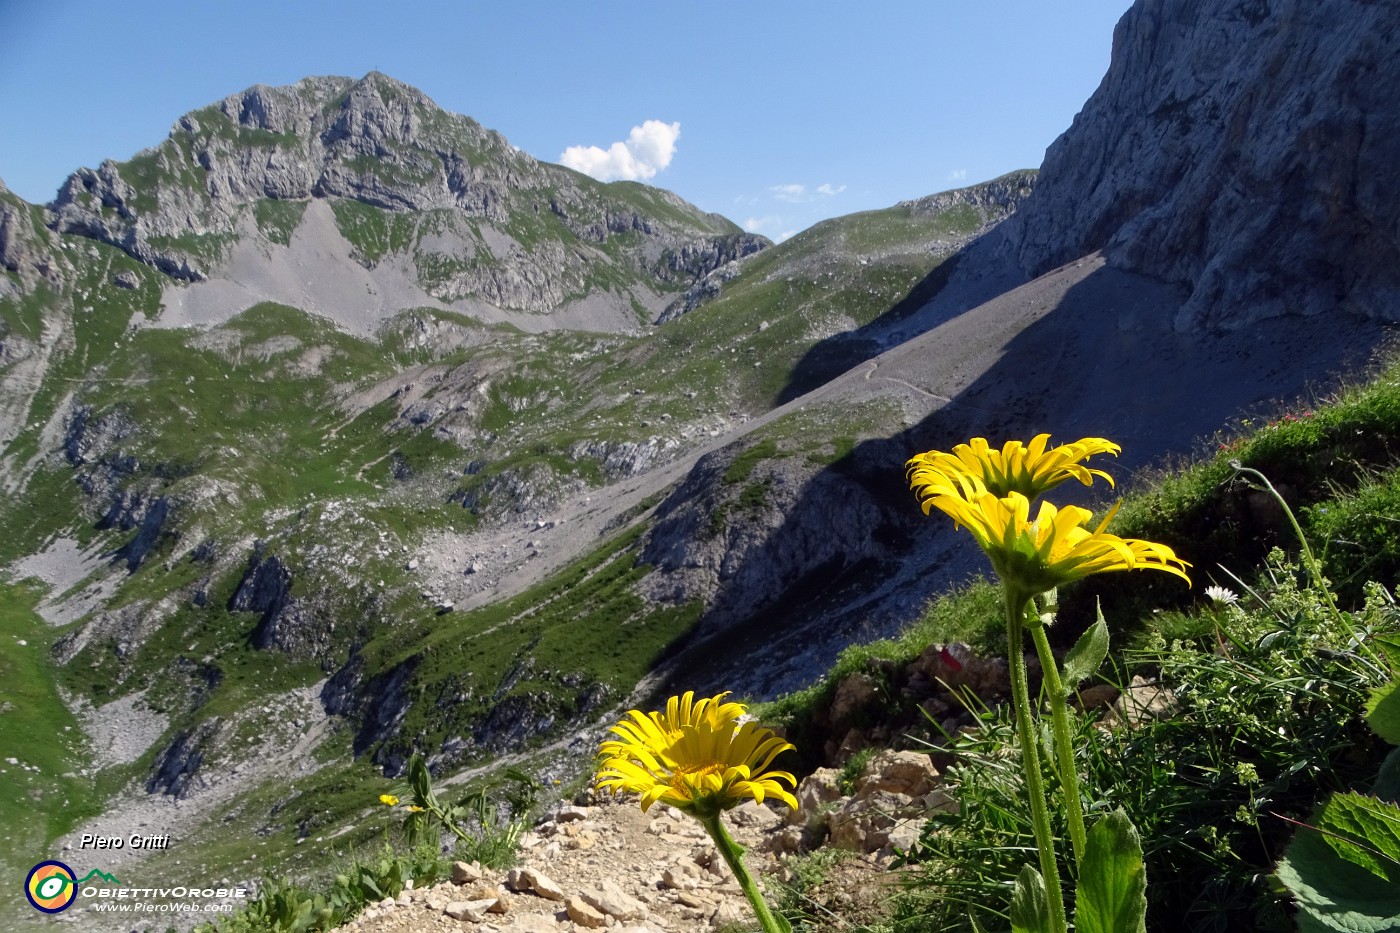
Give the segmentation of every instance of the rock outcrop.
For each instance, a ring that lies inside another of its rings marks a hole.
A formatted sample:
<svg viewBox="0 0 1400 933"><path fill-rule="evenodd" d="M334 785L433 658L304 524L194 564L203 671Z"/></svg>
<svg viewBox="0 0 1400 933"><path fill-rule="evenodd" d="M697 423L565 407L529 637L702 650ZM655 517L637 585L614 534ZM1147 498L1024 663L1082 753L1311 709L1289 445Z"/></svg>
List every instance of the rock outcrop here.
<svg viewBox="0 0 1400 933"><path fill-rule="evenodd" d="M215 716L190 730L180 732L157 758L145 787L148 793L164 793L179 799L185 798L202 786L201 767L210 747L218 744L225 731L223 720Z"/></svg>
<svg viewBox="0 0 1400 933"><path fill-rule="evenodd" d="M262 649L275 647L288 651L296 651L299 624L302 620L301 608L292 595L293 572L277 554L263 554L263 549L259 546L250 557L247 568L228 604L229 610L258 613L261 617L251 636L252 645Z"/></svg>
<svg viewBox="0 0 1400 933"><path fill-rule="evenodd" d="M884 547L871 537L870 530L885 523L882 505L851 479L795 458L762 460L748 473L734 465L743 454L736 446L701 457L687 477L657 508L655 522L639 559L658 571L644 582L651 599L679 603L702 599L710 606L695 633L706 638L760 612L815 575L829 581L851 567L884 554ZM795 508L804 499L823 501L827 507L820 511Z"/></svg>
<svg viewBox="0 0 1400 933"><path fill-rule="evenodd" d="M1138 0L1117 24L1110 70L1072 125L1048 150L1035 191L1015 218L999 229L1021 269L1032 277L1100 249L1113 266L1182 285L1191 293L1175 319L1178 330L1237 328L1278 315L1347 312L1393 321L1400 320L1400 204L1393 195L1396 164L1400 164L1400 79L1400 6L1362 0Z"/></svg>

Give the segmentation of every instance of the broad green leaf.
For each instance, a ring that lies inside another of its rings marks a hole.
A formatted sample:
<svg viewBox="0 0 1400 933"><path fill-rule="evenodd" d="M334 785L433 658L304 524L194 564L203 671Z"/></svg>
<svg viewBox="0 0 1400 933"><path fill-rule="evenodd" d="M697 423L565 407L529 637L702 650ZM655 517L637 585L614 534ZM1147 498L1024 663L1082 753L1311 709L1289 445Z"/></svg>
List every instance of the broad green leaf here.
<svg viewBox="0 0 1400 933"><path fill-rule="evenodd" d="M1372 789L1373 794L1380 799L1396 804L1400 804L1400 748L1394 748L1382 763L1376 780Z"/></svg>
<svg viewBox="0 0 1400 933"><path fill-rule="evenodd" d="M1387 634L1375 635L1375 641L1390 662L1392 669L1400 674L1400 634Z"/></svg>
<svg viewBox="0 0 1400 933"><path fill-rule="evenodd" d="M432 798L431 782L427 766L421 754L415 753L410 760L408 768L409 779L416 798L416 803L421 806L427 805Z"/></svg>
<svg viewBox="0 0 1400 933"><path fill-rule="evenodd" d="M1063 668L1062 684L1066 697L1071 694L1079 683L1096 673L1107 654L1109 646L1109 634L1107 626L1100 613L1099 618L1078 640L1066 657Z"/></svg>
<svg viewBox="0 0 1400 933"><path fill-rule="evenodd" d="M1119 809L1104 817L1090 830L1076 890L1075 930L1079 933L1145 933L1146 892L1146 875L1139 834L1125 813Z"/></svg>
<svg viewBox="0 0 1400 933"><path fill-rule="evenodd" d="M1356 793L1335 794L1318 813L1316 824L1326 842L1340 857L1400 886L1400 806Z"/></svg>
<svg viewBox="0 0 1400 933"><path fill-rule="evenodd" d="M1302 933L1326 933L1331 930L1346 933L1400 933L1400 887L1341 857L1326 843L1324 835L1310 828L1303 828L1295 837L1275 873L1293 895L1299 908L1298 925Z"/></svg>
<svg viewBox="0 0 1400 933"><path fill-rule="evenodd" d="M1381 738L1393 745L1400 745L1400 681L1393 681L1372 691L1366 707L1366 721Z"/></svg>
<svg viewBox="0 0 1400 933"><path fill-rule="evenodd" d="M1051 933L1049 902L1044 880L1036 869L1027 864L1022 870L1015 883L1010 909L1010 916L1013 933Z"/></svg>

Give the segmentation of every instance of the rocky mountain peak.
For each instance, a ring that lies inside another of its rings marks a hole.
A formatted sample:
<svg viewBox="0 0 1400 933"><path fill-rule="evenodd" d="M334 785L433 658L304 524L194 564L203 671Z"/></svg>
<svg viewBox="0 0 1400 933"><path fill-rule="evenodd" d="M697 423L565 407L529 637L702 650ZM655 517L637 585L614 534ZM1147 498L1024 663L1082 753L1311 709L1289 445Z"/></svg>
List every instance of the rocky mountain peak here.
<svg viewBox="0 0 1400 933"><path fill-rule="evenodd" d="M398 126L397 142L410 143L415 141L420 121L419 112L440 109L427 95L417 89L378 72L371 72L359 80L333 76L308 77L291 86L273 87L259 84L224 99L216 105L222 114L238 125L281 134L302 135L310 114L329 110L337 115L336 125L347 131L369 127L378 132ZM192 129L186 116L177 126Z"/></svg>
<svg viewBox="0 0 1400 933"><path fill-rule="evenodd" d="M371 73L351 87L340 106L336 118L322 140L361 137L378 144L394 142L413 145L418 142L421 120L419 114L426 110L438 108L426 95L417 90L378 73Z"/></svg>
<svg viewBox="0 0 1400 933"><path fill-rule="evenodd" d="M402 308L482 302L495 308L549 315L573 303L590 302L585 318L608 321L598 329L625 329L655 316L679 293L735 254L768 245L719 216L705 213L670 193L631 183L604 185L562 167L537 161L466 116L446 112L421 91L374 71L363 78L311 77L285 87L255 86L180 118L164 143L123 163L110 162L72 174L50 206L53 229L105 241L180 281L232 280L212 298L182 294L178 303L201 321L221 319L261 299L299 305L263 261L289 246L304 217L326 221L310 225L308 252L287 264L300 268L329 255L333 265L360 265L376 278L359 291L388 297L362 312L378 320ZM329 279L363 276L352 268L326 268ZM310 201L328 201L335 215L305 209Z"/></svg>

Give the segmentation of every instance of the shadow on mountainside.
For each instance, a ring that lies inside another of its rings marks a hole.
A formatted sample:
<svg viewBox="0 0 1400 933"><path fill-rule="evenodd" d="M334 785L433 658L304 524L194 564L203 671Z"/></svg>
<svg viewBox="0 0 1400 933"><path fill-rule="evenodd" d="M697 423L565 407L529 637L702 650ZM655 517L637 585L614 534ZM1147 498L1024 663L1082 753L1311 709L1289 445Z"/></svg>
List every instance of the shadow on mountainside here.
<svg viewBox="0 0 1400 933"><path fill-rule="evenodd" d="M1049 431L1055 441L1102 435L1123 445L1123 457L1106 463L1122 491L1143 468L1184 453L1231 420L1307 393L1329 392L1341 377L1364 366L1394 327L1354 317L1275 318L1236 332L1177 333L1171 321L1185 294L1175 287L1107 267L1091 256L972 309L850 371L815 393L821 399L881 391L927 402L927 415L893 437L862 442L845 458L812 474L776 529L747 553L743 564L783 575L778 586L759 591L745 583L765 576L739 565L722 584L706 616L728 622L719 633L708 633L705 618L696 629L708 637L678 658L667 683L670 689L731 690L760 699L808 685L824 672L847 643L892 635L918 616L929 599L970 575L990 572L973 542L940 516L924 517L904 481L904 460L923 449L946 449L975 435L997 442ZM805 564L791 555L790 541L822 541L850 530L830 527L833 501L860 502L878 518L844 554ZM1145 573L1133 580L1138 593L1148 587L1163 604L1192 596L1178 579ZM1057 501L1090 505L1112 492L1070 485Z"/></svg>
<svg viewBox="0 0 1400 933"><path fill-rule="evenodd" d="M912 288L906 296L876 318L857 329L836 334L814 344L794 366L789 380L774 400L775 407L791 402L888 349L886 337L892 326L905 322L919 310L930 303L948 283L964 253L960 251L948 257Z"/></svg>

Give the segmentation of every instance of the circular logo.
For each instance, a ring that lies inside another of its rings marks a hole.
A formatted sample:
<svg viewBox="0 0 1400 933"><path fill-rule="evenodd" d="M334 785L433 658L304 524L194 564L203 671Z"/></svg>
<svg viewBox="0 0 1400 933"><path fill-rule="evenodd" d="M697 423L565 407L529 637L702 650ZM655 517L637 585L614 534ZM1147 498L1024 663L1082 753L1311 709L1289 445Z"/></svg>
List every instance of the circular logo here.
<svg viewBox="0 0 1400 933"><path fill-rule="evenodd" d="M69 907L76 897L77 892L75 875L70 867L60 861L46 861L33 866L26 879L25 892L29 903L37 910L47 913L58 913Z"/></svg>

